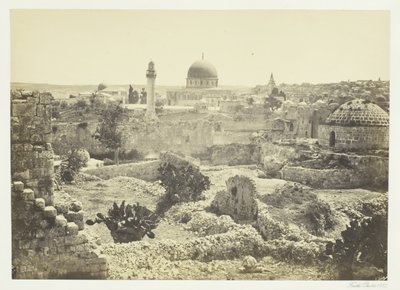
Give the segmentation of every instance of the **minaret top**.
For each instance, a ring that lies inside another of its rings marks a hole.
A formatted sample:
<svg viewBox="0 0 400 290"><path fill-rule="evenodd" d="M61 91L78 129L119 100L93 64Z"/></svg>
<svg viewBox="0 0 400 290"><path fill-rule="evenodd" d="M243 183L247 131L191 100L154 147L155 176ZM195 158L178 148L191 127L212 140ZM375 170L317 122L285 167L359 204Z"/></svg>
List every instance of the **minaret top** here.
<svg viewBox="0 0 400 290"><path fill-rule="evenodd" d="M270 77L269 84L274 85L275 85L274 76L273 78L273 73L271 73Z"/></svg>
<svg viewBox="0 0 400 290"><path fill-rule="evenodd" d="M148 65L148 70L154 70L154 62L151 60Z"/></svg>
<svg viewBox="0 0 400 290"><path fill-rule="evenodd" d="M202 60L204 60L204 52L202 52Z"/></svg>
<svg viewBox="0 0 400 290"><path fill-rule="evenodd" d="M146 73L146 77L155 78L156 76L156 72L154 66L154 62L151 60L148 65L148 69Z"/></svg>

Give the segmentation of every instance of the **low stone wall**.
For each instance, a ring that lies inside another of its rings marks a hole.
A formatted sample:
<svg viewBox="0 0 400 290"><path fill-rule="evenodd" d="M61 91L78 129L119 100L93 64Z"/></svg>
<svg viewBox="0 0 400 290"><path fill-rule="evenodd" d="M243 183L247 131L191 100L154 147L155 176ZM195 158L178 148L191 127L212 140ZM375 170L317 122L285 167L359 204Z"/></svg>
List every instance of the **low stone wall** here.
<svg viewBox="0 0 400 290"><path fill-rule="evenodd" d="M323 188L340 189L366 187L379 187L383 188L387 187L388 173L387 160L382 159L377 162L364 163L364 166L359 166L358 168L350 169L320 169L306 168L298 166L286 166L281 169L281 179L297 182L316 188ZM374 164L381 164L375 167Z"/></svg>
<svg viewBox="0 0 400 290"><path fill-rule="evenodd" d="M158 180L159 174L157 169L158 169L162 161L158 160L153 160L155 161L150 161L137 163L133 163L107 166L86 170L85 173L94 175L99 177L103 179L110 179L119 176L124 176L133 177L147 181L153 181Z"/></svg>
<svg viewBox="0 0 400 290"><path fill-rule="evenodd" d="M199 162L192 158L187 156L180 156L174 153L168 152L161 152L159 160L146 161L144 162L115 165L107 166L86 170L85 173L89 174L94 175L103 179L110 179L115 177L122 176L132 177L143 180L152 182L158 180L160 176L158 169L162 163L170 163L178 167L186 166L190 165L194 167L199 167Z"/></svg>
<svg viewBox="0 0 400 290"><path fill-rule="evenodd" d="M365 181L353 170L349 169L316 169L306 168L294 166L284 166L281 171L281 179L288 180L301 183L315 188L353 188L360 187L365 185Z"/></svg>

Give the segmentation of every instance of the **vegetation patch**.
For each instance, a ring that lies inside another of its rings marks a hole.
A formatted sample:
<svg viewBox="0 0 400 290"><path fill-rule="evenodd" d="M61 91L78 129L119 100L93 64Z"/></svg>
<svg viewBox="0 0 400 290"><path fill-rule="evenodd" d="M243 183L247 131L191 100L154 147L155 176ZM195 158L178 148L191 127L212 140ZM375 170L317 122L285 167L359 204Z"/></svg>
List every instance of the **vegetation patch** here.
<svg viewBox="0 0 400 290"><path fill-rule="evenodd" d="M202 174L198 168L191 166L193 165L176 166L171 163L167 162L161 164L158 170L160 174L160 181L162 186L166 189L166 193L160 198L156 208L156 212L162 214L166 212L171 206L179 202L197 201L203 198L202 196L202 192L210 188L210 181L208 177Z"/></svg>

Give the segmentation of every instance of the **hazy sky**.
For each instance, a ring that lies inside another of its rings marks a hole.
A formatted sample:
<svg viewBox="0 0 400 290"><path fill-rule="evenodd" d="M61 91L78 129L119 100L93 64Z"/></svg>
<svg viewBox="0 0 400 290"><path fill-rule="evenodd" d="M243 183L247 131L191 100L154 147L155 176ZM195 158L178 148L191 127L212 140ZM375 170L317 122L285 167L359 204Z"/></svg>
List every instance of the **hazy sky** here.
<svg viewBox="0 0 400 290"><path fill-rule="evenodd" d="M280 10L244 11L145 11L121 10L12 10L11 15L11 81L16 82L25 82L63 84L96 84L103 81L109 84L142 84L146 82L145 71L150 60L154 60L157 73L156 83L164 85L184 85L188 68L195 61L201 58L201 52L205 53L205 58L216 66L220 85L239 85L252 86L266 83L272 71L277 83L326 82L336 82L341 80L374 79L389 79L390 13L382 11L284 11Z"/></svg>

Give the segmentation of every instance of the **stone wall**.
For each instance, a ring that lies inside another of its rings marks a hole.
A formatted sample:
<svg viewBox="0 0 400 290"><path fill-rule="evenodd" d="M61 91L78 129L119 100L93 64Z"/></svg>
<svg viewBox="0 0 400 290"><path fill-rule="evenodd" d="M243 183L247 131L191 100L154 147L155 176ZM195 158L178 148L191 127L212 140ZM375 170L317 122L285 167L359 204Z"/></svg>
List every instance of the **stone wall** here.
<svg viewBox="0 0 400 290"><path fill-rule="evenodd" d="M193 167L198 167L200 162L189 156L180 156L176 154L169 152L161 152L159 160L146 161L142 162L117 165L107 166L86 170L85 173L94 175L99 177L103 179L110 179L115 177L122 176L132 177L140 179L151 182L155 181L160 179L160 175L158 169L162 163L170 163L178 167L185 167L189 165Z"/></svg>
<svg viewBox="0 0 400 290"><path fill-rule="evenodd" d="M123 149L128 150L135 149L144 154L151 152L174 151L189 155L192 153L200 152L204 150L209 146L213 145L214 123L207 121L201 120L199 121L165 122L156 121L155 123L141 124L140 128L137 128L135 124L129 122L125 124L123 129L125 138L124 142Z"/></svg>
<svg viewBox="0 0 400 290"><path fill-rule="evenodd" d="M330 138L331 132L335 132L335 148L354 149L389 149L389 127L381 127L345 126L320 125L318 131L318 142L323 146L330 146Z"/></svg>
<svg viewBox="0 0 400 290"><path fill-rule="evenodd" d="M228 166L243 165L256 164L260 162L261 157L260 153L260 149L257 145L253 144L240 144L234 143L232 144L220 145L216 145L206 148L208 149L200 154L196 154L193 156L200 158L203 162L212 164L213 165L230 165Z"/></svg>
<svg viewBox="0 0 400 290"><path fill-rule="evenodd" d="M91 250L88 239L81 231L84 227L82 207L77 203L69 204L61 204L54 199L53 184L54 173L53 164L53 153L51 143L51 94L45 93L18 93L12 92L11 127L11 162L12 190L11 194L12 208L12 263L14 270L13 277L26 279L39 278L105 278L107 274L107 261Z"/></svg>
<svg viewBox="0 0 400 290"><path fill-rule="evenodd" d="M116 165L107 166L86 170L85 173L91 174L99 177L103 179L110 179L118 176L122 176L133 177L147 181L153 181L158 180L159 176L157 168L158 169L161 163L158 159L153 161L150 161L135 163Z"/></svg>
<svg viewBox="0 0 400 290"><path fill-rule="evenodd" d="M189 154L202 151L213 144L214 124L211 122L200 120L202 121L165 122L157 121L149 123L139 123L127 120L120 126L123 133L123 139L121 151L128 151L136 149L143 155L154 152L169 151L174 151ZM95 132L98 123L83 124L75 123L59 123L54 125L53 136L54 140L53 145L56 154L61 154L67 152L71 146L84 148L92 154L100 154L109 151L98 141L91 137Z"/></svg>
<svg viewBox="0 0 400 290"><path fill-rule="evenodd" d="M331 188L335 189L346 188L371 187L387 188L389 166L388 168L388 158L375 156L363 156L355 155L335 154L338 155L345 155L349 162L348 169L343 168L339 169L322 169L306 168L299 166L284 166L281 170L281 179L297 182L316 188Z"/></svg>
<svg viewBox="0 0 400 290"><path fill-rule="evenodd" d="M84 148L89 151L90 154L101 154L110 151L103 146L100 142L92 137L96 130L97 126L97 122L93 122L87 123L86 122L78 123L74 122L68 123L63 122L53 123L52 130L52 135L53 141L52 143L55 154L62 155L67 153L72 148Z"/></svg>

